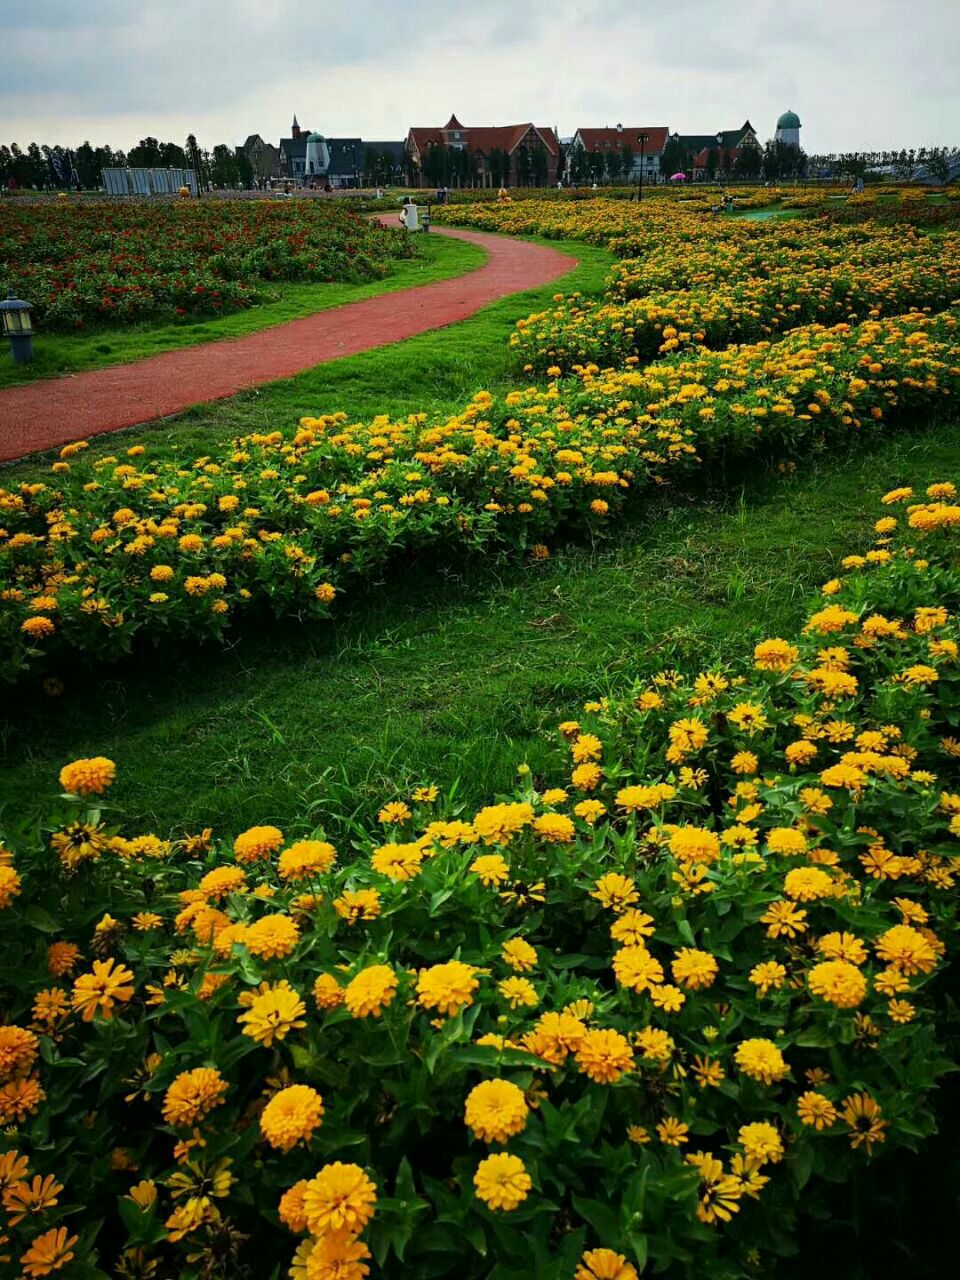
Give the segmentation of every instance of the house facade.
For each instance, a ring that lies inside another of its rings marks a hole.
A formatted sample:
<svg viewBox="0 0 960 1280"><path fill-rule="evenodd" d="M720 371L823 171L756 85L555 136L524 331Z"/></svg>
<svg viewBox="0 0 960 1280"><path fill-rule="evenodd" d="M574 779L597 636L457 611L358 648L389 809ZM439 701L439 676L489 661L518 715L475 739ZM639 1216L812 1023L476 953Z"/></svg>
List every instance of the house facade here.
<svg viewBox="0 0 960 1280"><path fill-rule="evenodd" d="M683 135L676 133L670 135L667 148L669 167L691 172L695 181L734 173L739 156L745 148L760 148L760 144L752 124L747 120L739 129L719 130L715 133L706 135Z"/></svg>
<svg viewBox="0 0 960 1280"><path fill-rule="evenodd" d="M266 142L258 133L247 137L240 150L246 157L250 164L254 180L257 185L263 185L277 174L280 162L280 152L278 147Z"/></svg>
<svg viewBox="0 0 960 1280"><path fill-rule="evenodd" d="M527 185L548 186L556 183L561 165L561 148L555 129L530 123L502 126L465 126L453 114L444 127L410 127L405 146L405 158L409 181L416 186L441 185L499 187Z"/></svg>
<svg viewBox="0 0 960 1280"><path fill-rule="evenodd" d="M274 170L276 176L297 186L330 186L336 189L363 186L366 178L373 184L400 180L406 146L401 140L365 142L360 137L332 138L301 128L294 115L290 137L280 139L277 163ZM376 156L376 164L368 158L371 152Z"/></svg>
<svg viewBox="0 0 960 1280"><path fill-rule="evenodd" d="M653 183L662 180L662 162L669 135L668 126L643 126L627 127L619 124L613 128L578 128L572 140L566 163L566 177L572 182L597 181L607 178L629 183L638 181L642 172L644 181Z"/></svg>

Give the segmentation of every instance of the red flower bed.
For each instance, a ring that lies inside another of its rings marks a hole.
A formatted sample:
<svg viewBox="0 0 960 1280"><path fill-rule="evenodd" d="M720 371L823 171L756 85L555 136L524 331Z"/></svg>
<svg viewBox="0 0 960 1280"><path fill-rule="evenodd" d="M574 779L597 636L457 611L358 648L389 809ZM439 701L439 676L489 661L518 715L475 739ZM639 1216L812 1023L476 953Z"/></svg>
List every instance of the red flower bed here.
<svg viewBox="0 0 960 1280"><path fill-rule="evenodd" d="M75 330L93 322L110 324L148 319L175 320L191 316L224 314L245 308L266 297L265 282L362 282L387 276L392 260L412 256L410 240L342 207L310 201L203 202L70 204L5 207L0 225L0 260L4 285L34 304L36 320L49 330Z"/></svg>

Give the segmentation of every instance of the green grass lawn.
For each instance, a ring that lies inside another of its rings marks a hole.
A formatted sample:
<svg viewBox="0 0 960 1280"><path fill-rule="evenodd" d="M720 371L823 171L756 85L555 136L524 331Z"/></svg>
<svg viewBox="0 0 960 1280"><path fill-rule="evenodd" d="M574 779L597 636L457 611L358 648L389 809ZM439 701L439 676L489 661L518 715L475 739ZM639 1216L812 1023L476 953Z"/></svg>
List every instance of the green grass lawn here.
<svg viewBox="0 0 960 1280"><path fill-rule="evenodd" d="M175 349L225 338L234 338L340 305L457 276L478 268L487 259L484 250L470 243L438 236L418 237L419 257L394 263L391 274L384 279L361 284L341 283L320 284L280 283L267 289L275 299L227 316L163 324L145 322L119 328L101 327L78 334L36 334L34 360L27 366L15 366L6 343L0 353L0 387L127 362Z"/></svg>
<svg viewBox="0 0 960 1280"><path fill-rule="evenodd" d="M302 416L343 410L356 419L367 419L379 413L399 415L420 411L454 411L479 389L501 389L524 384L507 343L516 320L548 304L557 290L599 293L614 260L609 251L588 245L564 244L563 249L579 259L579 267L552 284L508 297L484 308L465 321L356 356L322 364L296 376L215 403L199 406L181 416L92 439L91 454L112 454L140 442L158 454L176 453L190 457L209 452L217 443L250 431L268 431L293 425ZM0 470L0 485L46 476L47 461L38 457ZM436 236L429 245L474 247ZM539 241L556 249L555 242Z"/></svg>
<svg viewBox="0 0 960 1280"><path fill-rule="evenodd" d="M903 432L846 457L822 457L794 475L758 468L747 476L715 476L702 494L648 504L634 521L595 546L567 546L542 565L480 561L464 565L406 564L355 597L332 623L307 627L292 623L243 632L224 649L147 651L117 667L67 675L67 694L55 701L26 688L10 695L1 746L0 801L11 813L55 790L55 772L64 761L80 755L105 754L118 761L120 780L111 797L144 829L216 828L234 832L257 822L328 824L333 836L344 838L342 815L369 818L377 805L419 782L435 781L473 806L510 786L519 762L556 777L564 759L551 732L558 721L575 714L583 701L665 666L704 667L748 650L756 639L796 629L810 593L831 574L840 555L868 544L879 495L897 483L923 484L957 475L960 446L956 425Z"/></svg>

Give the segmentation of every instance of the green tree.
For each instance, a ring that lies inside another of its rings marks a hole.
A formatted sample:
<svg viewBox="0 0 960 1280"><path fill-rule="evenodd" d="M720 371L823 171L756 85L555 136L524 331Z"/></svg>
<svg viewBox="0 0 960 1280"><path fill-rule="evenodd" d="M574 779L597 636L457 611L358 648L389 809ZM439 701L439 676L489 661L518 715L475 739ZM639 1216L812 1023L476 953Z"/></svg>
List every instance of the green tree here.
<svg viewBox="0 0 960 1280"><path fill-rule="evenodd" d="M530 151L531 173L532 182L534 186L540 187L546 184L549 168L549 161L547 151L544 145L538 141Z"/></svg>
<svg viewBox="0 0 960 1280"><path fill-rule="evenodd" d="M944 183L949 181L951 165L951 153L944 147L934 147L929 149L927 156L927 167L932 177Z"/></svg>
<svg viewBox="0 0 960 1280"><path fill-rule="evenodd" d="M129 153L128 160L131 167L162 167L162 154L161 145L156 138L149 136L140 141Z"/></svg>
<svg viewBox="0 0 960 1280"><path fill-rule="evenodd" d="M758 177L762 169L763 155L758 145L752 142L746 142L739 148L735 163L735 171L737 176L746 179L754 179Z"/></svg>
<svg viewBox="0 0 960 1280"><path fill-rule="evenodd" d="M97 153L89 141L85 140L76 150L74 155L76 170L82 187L86 189L92 189L98 186L100 181L101 166L98 162Z"/></svg>
<svg viewBox="0 0 960 1280"><path fill-rule="evenodd" d="M522 146L515 152L515 169L517 185L522 187L531 186L533 170L531 152L526 146Z"/></svg>

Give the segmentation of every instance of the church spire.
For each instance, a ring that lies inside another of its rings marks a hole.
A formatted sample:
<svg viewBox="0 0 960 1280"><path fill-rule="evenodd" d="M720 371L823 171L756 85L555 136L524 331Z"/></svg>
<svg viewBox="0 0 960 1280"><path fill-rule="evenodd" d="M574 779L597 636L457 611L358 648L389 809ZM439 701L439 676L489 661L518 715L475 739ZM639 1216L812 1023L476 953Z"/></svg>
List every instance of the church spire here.
<svg viewBox="0 0 960 1280"><path fill-rule="evenodd" d="M296 115L294 113L291 132L294 139L298 138L301 131Z"/></svg>

